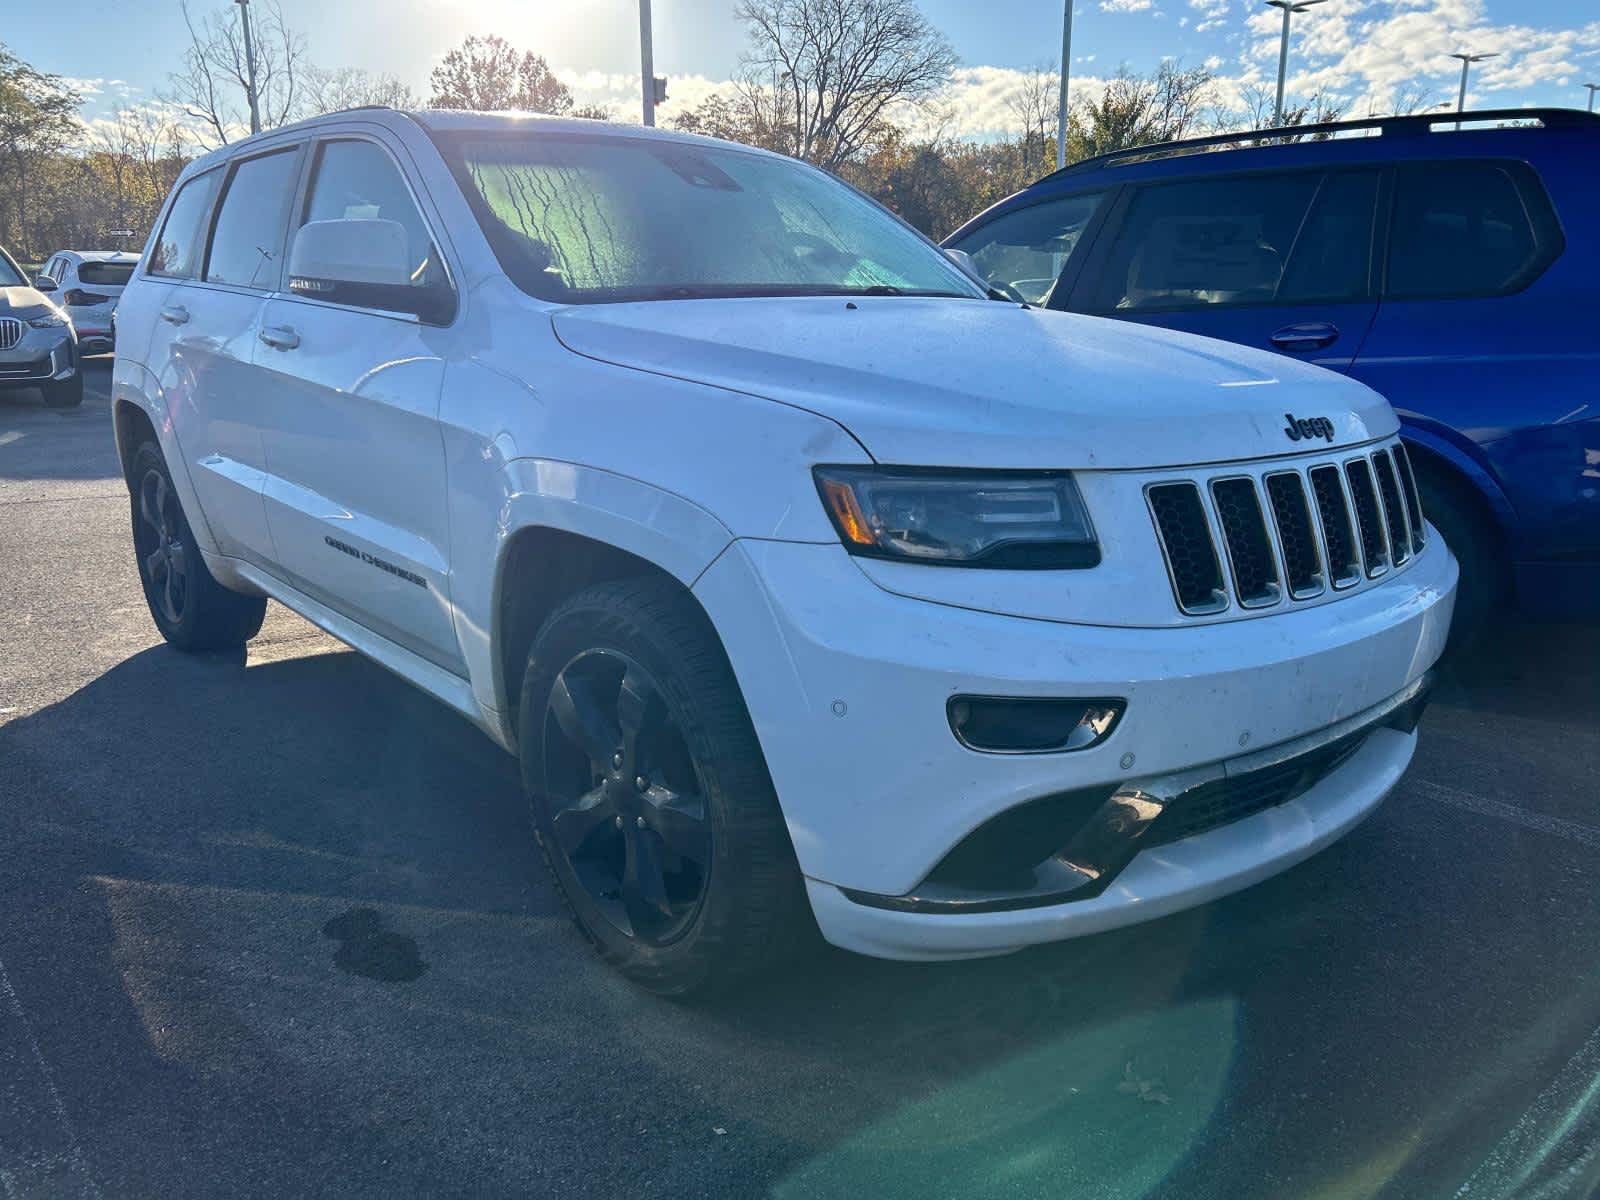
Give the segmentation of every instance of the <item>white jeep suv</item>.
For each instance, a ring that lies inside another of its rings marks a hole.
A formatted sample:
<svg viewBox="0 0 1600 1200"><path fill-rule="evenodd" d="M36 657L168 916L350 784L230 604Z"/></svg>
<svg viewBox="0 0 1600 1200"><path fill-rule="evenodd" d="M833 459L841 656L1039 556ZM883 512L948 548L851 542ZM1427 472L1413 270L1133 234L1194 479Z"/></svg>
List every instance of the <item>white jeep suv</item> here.
<svg viewBox="0 0 1600 1200"><path fill-rule="evenodd" d="M726 981L790 951L813 922L832 944L898 959L989 955L1157 916L1231 892L1307 857L1368 815L1406 770L1428 679L1450 621L1457 566L1422 517L1393 412L1377 394L1336 374L1232 345L998 300L923 237L834 178L790 159L713 140L576 120L366 109L320 118L227 146L184 171L121 303L113 398L139 568L155 624L180 649L237 647L253 636L271 596L459 711L520 759L540 845L578 923L608 960L645 985L671 993Z"/></svg>

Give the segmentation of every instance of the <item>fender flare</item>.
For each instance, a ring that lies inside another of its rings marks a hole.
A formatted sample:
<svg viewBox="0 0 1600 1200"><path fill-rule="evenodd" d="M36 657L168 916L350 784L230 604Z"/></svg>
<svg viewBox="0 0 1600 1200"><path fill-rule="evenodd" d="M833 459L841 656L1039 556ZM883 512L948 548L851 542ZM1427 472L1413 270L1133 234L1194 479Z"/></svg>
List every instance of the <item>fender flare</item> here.
<svg viewBox="0 0 1600 1200"><path fill-rule="evenodd" d="M1414 413L1400 412L1402 438L1452 471L1483 500L1503 537L1510 543L1515 536L1518 518L1514 507L1474 444L1451 428Z"/></svg>
<svg viewBox="0 0 1600 1200"><path fill-rule="evenodd" d="M157 376L141 363L118 357L114 364L111 392L114 440L120 463L125 465L133 447L124 445L122 427L115 415L121 405L128 404L142 412L150 423L178 496L179 503L203 554L220 561L220 552L197 494L166 403L165 393Z"/></svg>
<svg viewBox="0 0 1600 1200"><path fill-rule="evenodd" d="M501 470L505 499L498 515L489 616L489 662L493 665L493 708L507 717L513 708L503 664L505 631L503 621L506 574L515 539L531 530L549 530L583 537L638 558L678 580L688 591L735 537L719 519L693 501L637 479L600 468L556 460L521 458L507 461Z"/></svg>

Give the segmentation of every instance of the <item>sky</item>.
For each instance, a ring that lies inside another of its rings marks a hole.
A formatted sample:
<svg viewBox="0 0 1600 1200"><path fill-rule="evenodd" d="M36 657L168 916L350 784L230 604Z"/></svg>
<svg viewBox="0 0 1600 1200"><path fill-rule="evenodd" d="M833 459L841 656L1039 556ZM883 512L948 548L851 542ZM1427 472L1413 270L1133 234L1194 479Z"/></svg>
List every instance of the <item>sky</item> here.
<svg viewBox="0 0 1600 1200"><path fill-rule="evenodd" d="M1291 99L1321 91L1340 100L1348 116L1388 110L1398 98L1454 105L1461 64L1448 56L1458 49L1500 55L1472 68L1468 107L1586 106L1585 82L1600 83L1600 0L1326 0L1293 20L1288 87ZM638 112L638 0L282 0L286 20L307 39L309 60L326 68L353 66L395 75L426 97L428 73L444 53L468 34L495 33L546 58L580 101L607 104L624 120ZM1215 71L1225 100L1250 83L1274 84L1281 15L1261 0L1075 0L1071 76L1074 99L1091 97L1120 64L1147 73L1168 58ZM121 106L149 103L160 95L187 39L178 0L75 0L69 27L54 6L29 0L0 0L0 40L33 66L71 78L86 98L85 116L92 121ZM978 138L1004 136L1015 122L1005 103L1028 68L1059 61L1062 11L1061 0L919 0L925 17L948 37L961 62L939 112L922 117L954 134ZM746 41L731 0L654 0L655 68L671 80L662 120L724 86L735 73ZM189 0L194 12L234 9L226 0Z"/></svg>

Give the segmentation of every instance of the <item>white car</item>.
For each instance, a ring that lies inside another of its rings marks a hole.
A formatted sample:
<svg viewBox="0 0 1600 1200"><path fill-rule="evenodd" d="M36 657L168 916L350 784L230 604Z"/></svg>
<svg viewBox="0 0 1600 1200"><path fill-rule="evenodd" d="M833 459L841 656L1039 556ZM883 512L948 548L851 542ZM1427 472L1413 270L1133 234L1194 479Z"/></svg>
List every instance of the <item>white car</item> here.
<svg viewBox="0 0 1600 1200"><path fill-rule="evenodd" d="M52 297L71 316L79 341L80 351L85 354L110 352L114 345L114 313L118 299L138 262L140 255L126 251L62 250L51 256L44 265L34 284Z"/></svg>
<svg viewBox="0 0 1600 1200"><path fill-rule="evenodd" d="M834 945L902 960L985 956L1159 916L1236 890L1308 857L1369 814L1407 769L1427 683L1450 624L1457 565L1422 518L1394 414L1379 395L1339 375L1233 345L998 301L921 235L829 175L784 157L702 138L577 120L368 109L320 118L229 145L186 168L121 304L113 399L144 589L161 634L185 650L240 646L256 632L271 596L459 711L520 759L541 846L578 923L606 958L647 986L674 993L739 977L793 950L812 921Z"/></svg>

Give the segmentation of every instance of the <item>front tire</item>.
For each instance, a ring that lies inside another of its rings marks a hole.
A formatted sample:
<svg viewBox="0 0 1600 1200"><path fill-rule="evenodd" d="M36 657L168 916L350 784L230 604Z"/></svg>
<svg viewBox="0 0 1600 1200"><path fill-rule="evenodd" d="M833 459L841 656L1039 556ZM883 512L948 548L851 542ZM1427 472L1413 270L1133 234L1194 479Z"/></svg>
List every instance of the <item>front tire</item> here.
<svg viewBox="0 0 1600 1200"><path fill-rule="evenodd" d="M46 406L52 408L68 408L81 406L84 398L84 381L81 371L76 371L66 380L48 382L44 384L42 390Z"/></svg>
<svg viewBox="0 0 1600 1200"><path fill-rule="evenodd" d="M803 885L780 808L753 728L724 651L701 610L681 588L667 580L639 579L596 585L572 597L552 614L534 642L521 692L519 739L524 781L532 801L536 837L573 919L606 961L646 988L669 996L714 989L760 972L801 943L811 922Z"/></svg>
<svg viewBox="0 0 1600 1200"><path fill-rule="evenodd" d="M1510 596L1508 572L1495 527L1485 508L1462 486L1441 476L1434 470L1417 471L1417 485L1426 519L1433 524L1459 563L1459 580L1447 651L1452 657L1473 646L1498 612L1508 604Z"/></svg>
<svg viewBox="0 0 1600 1200"><path fill-rule="evenodd" d="M206 567L189 524L181 508L167 466L156 443L147 440L136 449L129 476L133 539L141 582L151 615L165 641L187 652L239 649L259 631L265 615L266 598L235 593L219 584Z"/></svg>

